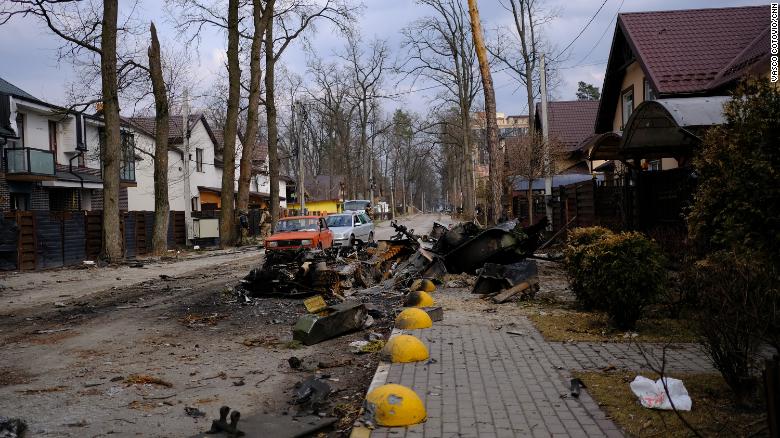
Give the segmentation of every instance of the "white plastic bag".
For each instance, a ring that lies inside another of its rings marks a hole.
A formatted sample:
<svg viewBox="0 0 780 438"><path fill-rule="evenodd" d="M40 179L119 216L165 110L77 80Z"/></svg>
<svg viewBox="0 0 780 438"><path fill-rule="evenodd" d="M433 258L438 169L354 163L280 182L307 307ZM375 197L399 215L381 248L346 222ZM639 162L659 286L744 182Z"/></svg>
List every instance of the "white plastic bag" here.
<svg viewBox="0 0 780 438"><path fill-rule="evenodd" d="M639 399L642 406L653 409L669 410L673 409L668 397L664 388L664 383L659 379L655 381L638 375L630 384L630 388ZM669 394L676 410L681 411L690 411L692 406L692 401L688 393L681 380L667 377L665 379Z"/></svg>

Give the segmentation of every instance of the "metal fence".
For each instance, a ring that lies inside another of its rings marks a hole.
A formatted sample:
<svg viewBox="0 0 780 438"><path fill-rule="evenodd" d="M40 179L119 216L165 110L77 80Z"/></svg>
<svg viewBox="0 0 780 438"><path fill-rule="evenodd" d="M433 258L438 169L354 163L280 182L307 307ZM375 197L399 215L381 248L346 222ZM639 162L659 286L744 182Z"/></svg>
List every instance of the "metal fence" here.
<svg viewBox="0 0 780 438"><path fill-rule="evenodd" d="M18 211L5 213L0 216L0 270L28 270L47 269L81 264L85 260L95 260L102 250L102 211L57 212L43 211ZM151 251L152 231L155 213L147 211L122 212L121 223L122 240L125 257L130 258L147 254ZM185 235L184 212L172 211L170 215L168 234L168 245L172 248L185 246Z"/></svg>

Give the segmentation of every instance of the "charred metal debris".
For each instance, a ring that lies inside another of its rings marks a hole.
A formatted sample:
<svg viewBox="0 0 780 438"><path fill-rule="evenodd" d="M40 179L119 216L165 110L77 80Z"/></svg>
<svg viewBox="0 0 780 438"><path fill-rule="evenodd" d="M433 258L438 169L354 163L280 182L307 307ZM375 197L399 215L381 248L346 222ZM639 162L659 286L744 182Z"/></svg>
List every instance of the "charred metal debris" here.
<svg viewBox="0 0 780 438"><path fill-rule="evenodd" d="M430 234L422 235L395 221L391 223L396 233L391 239L352 248L306 249L291 251L267 251L263 265L251 271L244 279L241 286L247 300L271 296L302 297L320 294L330 299L335 298L343 301L355 291L390 284L397 289L408 287L413 280L423 278L439 281L447 274L467 274L479 276L471 292L479 294L495 294L528 281L529 285L521 290L535 290L536 264L528 259L538 247L548 221L545 217L537 223L524 228L516 219L485 229L471 222L463 222L450 227L435 221Z"/></svg>

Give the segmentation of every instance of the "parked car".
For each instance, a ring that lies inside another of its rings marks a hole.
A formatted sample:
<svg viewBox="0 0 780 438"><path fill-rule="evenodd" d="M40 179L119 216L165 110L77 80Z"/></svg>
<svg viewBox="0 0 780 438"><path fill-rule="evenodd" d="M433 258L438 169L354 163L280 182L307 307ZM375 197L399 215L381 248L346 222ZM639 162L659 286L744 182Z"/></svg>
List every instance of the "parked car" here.
<svg viewBox="0 0 780 438"><path fill-rule="evenodd" d="M353 212L371 214L372 210L371 201L367 200L345 200L344 203L344 211L346 212L350 211Z"/></svg>
<svg viewBox="0 0 780 438"><path fill-rule="evenodd" d="M339 214L332 214L326 217L326 222L333 235L333 247L350 247L354 246L356 241L366 242L373 242L374 238L374 224L366 213L352 212L346 212Z"/></svg>
<svg viewBox="0 0 780 438"><path fill-rule="evenodd" d="M278 222L273 234L264 241L266 250L293 250L301 248L318 248L322 249L331 247L333 244L333 233L328 227L324 217L316 216L295 216L293 217L281 218Z"/></svg>

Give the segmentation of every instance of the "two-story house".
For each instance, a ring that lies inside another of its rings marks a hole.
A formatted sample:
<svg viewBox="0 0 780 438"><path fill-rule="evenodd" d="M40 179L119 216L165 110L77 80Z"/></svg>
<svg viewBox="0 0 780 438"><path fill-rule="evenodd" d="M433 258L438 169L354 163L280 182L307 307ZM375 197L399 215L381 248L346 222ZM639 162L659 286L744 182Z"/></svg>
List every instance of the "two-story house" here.
<svg viewBox="0 0 780 438"><path fill-rule="evenodd" d="M212 127L203 114L191 114L189 118L188 129L189 153L185 160L183 125L183 115L171 115L169 119L168 162L168 192L170 209L180 211L185 210L185 171L189 168L189 200L192 211L215 210L221 208L221 193L223 169L222 152L224 146L223 131ZM156 122L154 117L132 117L124 120L138 132L135 144L136 148L136 174L137 186L128 190L130 210L147 211L154 211L154 134ZM250 207L267 207L270 196L269 179L267 169L267 148L262 144L254 150L252 178L250 182ZM286 183L283 179L279 184L280 190L280 203L283 209L286 205ZM239 173L239 161L241 154L241 142L237 140L236 179ZM234 188L235 193L239 187L237 179Z"/></svg>
<svg viewBox="0 0 780 438"><path fill-rule="evenodd" d="M770 6L759 6L625 13L619 14L608 61L593 135L586 146L593 171L605 173L607 182L632 188L634 200L625 200L626 216L639 218L632 223L641 228L650 228L660 223L682 223L682 210L690 195L694 177L690 170L690 160L708 128L723 122L723 104L729 99L728 95L738 81L748 76L766 78L769 72L769 24Z"/></svg>
<svg viewBox="0 0 780 438"><path fill-rule="evenodd" d="M102 208L103 186L100 152L104 140L102 118L98 115L89 115L50 104L37 98L8 82L0 78L1 124L5 127L0 136L0 153L2 160L0 171L0 211L25 210L48 210L55 211L98 210ZM134 133L124 127L122 131L122 144L120 208L127 210L127 188L135 185L133 149Z"/></svg>

